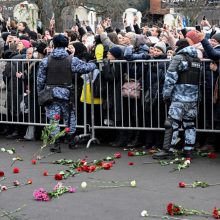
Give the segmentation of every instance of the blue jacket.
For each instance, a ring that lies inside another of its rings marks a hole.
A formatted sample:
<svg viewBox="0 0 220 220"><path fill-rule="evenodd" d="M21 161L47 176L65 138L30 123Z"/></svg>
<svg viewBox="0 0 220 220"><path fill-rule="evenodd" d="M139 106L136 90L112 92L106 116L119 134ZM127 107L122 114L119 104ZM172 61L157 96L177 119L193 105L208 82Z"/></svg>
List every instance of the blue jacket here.
<svg viewBox="0 0 220 220"><path fill-rule="evenodd" d="M76 57L73 57L72 60L71 67L73 75L78 73L82 74L90 72L96 69L96 65L93 63L86 63L82 61ZM48 64L48 56L41 61L37 75L37 88L38 94L44 88L46 80L46 76ZM67 88L66 88L57 87L53 88L53 96L56 98L63 100L69 100L70 92ZM52 57L56 59L62 59L65 57L69 56L69 55L64 48L56 48L51 54Z"/></svg>
<svg viewBox="0 0 220 220"><path fill-rule="evenodd" d="M214 60L219 60L220 58L220 45L215 47L214 49L210 43L209 43L207 39L203 39L201 42L206 54L207 58Z"/></svg>
<svg viewBox="0 0 220 220"><path fill-rule="evenodd" d="M196 49L193 47L189 46L179 51L173 58L166 73L164 85L163 90L163 98L165 99L169 99L173 102L196 102L198 99L199 87L198 85L184 84L176 84L178 80L178 74L182 74L177 72L182 71L189 69L188 68L188 63L185 59L183 55L188 55L194 58L198 57Z"/></svg>

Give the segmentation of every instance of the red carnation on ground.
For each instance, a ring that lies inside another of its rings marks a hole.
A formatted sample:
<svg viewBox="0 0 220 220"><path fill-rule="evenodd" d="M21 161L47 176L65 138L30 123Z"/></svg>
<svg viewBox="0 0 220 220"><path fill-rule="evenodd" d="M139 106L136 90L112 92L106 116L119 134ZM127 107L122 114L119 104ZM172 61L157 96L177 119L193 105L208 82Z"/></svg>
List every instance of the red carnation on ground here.
<svg viewBox="0 0 220 220"><path fill-rule="evenodd" d="M80 162L80 164L84 164L83 165L87 162L86 159L82 159Z"/></svg>
<svg viewBox="0 0 220 220"><path fill-rule="evenodd" d="M78 167L75 169L79 172L83 171L82 167Z"/></svg>
<svg viewBox="0 0 220 220"><path fill-rule="evenodd" d="M133 164L134 166L134 162L128 162L128 165L132 166Z"/></svg>
<svg viewBox="0 0 220 220"><path fill-rule="evenodd" d="M48 176L48 171L46 169L43 173L43 176Z"/></svg>
<svg viewBox="0 0 220 220"><path fill-rule="evenodd" d="M172 203L169 203L167 206L167 213L172 216L177 215L181 215L182 214L181 211L180 207Z"/></svg>
<svg viewBox="0 0 220 220"><path fill-rule="evenodd" d="M37 162L34 158L32 161L33 166L34 164L35 166Z"/></svg>
<svg viewBox="0 0 220 220"><path fill-rule="evenodd" d="M181 188L185 188L186 186L185 182L179 182L179 187Z"/></svg>
<svg viewBox="0 0 220 220"><path fill-rule="evenodd" d="M18 167L14 167L13 169L13 173L15 173L15 174L20 172L20 169Z"/></svg>
<svg viewBox="0 0 220 220"><path fill-rule="evenodd" d="M130 151L128 152L128 156L134 156L135 155L134 152Z"/></svg>
<svg viewBox="0 0 220 220"><path fill-rule="evenodd" d="M95 165L91 165L89 168L89 172L94 172L96 170L96 166Z"/></svg>
<svg viewBox="0 0 220 220"><path fill-rule="evenodd" d="M216 219L220 219L220 209L217 209L216 207L214 208L212 213L214 218Z"/></svg>
<svg viewBox="0 0 220 220"><path fill-rule="evenodd" d="M112 166L112 164L110 163L103 163L102 166L105 170L110 170Z"/></svg>
<svg viewBox="0 0 220 220"><path fill-rule="evenodd" d="M120 152L116 152L114 155L115 158L121 158L121 153Z"/></svg>
<svg viewBox="0 0 220 220"><path fill-rule="evenodd" d="M89 172L90 169L88 165L84 165L83 167L82 165L82 170L86 172Z"/></svg>
<svg viewBox="0 0 220 220"><path fill-rule="evenodd" d="M55 120L60 120L60 115L59 114L55 114L54 117Z"/></svg>
<svg viewBox="0 0 220 220"><path fill-rule="evenodd" d="M216 159L217 158L217 154L212 152L208 153L208 158L212 159Z"/></svg>
<svg viewBox="0 0 220 220"><path fill-rule="evenodd" d="M70 128L68 127L66 128L65 129L65 133L70 133Z"/></svg>
<svg viewBox="0 0 220 220"><path fill-rule="evenodd" d="M63 178L61 174L55 174L54 179L59 181L60 180L64 179Z"/></svg>
<svg viewBox="0 0 220 220"><path fill-rule="evenodd" d="M3 177L5 175L3 171L0 171L0 177Z"/></svg>

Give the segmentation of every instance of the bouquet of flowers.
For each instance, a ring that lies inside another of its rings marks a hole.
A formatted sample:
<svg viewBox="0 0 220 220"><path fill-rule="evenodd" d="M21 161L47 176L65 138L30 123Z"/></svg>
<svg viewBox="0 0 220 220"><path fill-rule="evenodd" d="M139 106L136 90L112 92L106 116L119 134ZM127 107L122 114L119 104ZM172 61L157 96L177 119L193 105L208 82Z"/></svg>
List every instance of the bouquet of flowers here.
<svg viewBox="0 0 220 220"><path fill-rule="evenodd" d="M198 181L194 181L194 182L190 184L186 184L185 182L179 182L179 187L182 188L194 188L198 187L205 188L211 186L215 186L220 185L220 183L210 184L206 182Z"/></svg>
<svg viewBox="0 0 220 220"><path fill-rule="evenodd" d="M39 189L34 191L33 195L35 200L40 201L48 201L52 199L52 198L56 198L65 193L75 193L76 191L76 189L70 186L65 186L60 182L58 182L55 186L53 190L53 191L48 192L42 188Z"/></svg>

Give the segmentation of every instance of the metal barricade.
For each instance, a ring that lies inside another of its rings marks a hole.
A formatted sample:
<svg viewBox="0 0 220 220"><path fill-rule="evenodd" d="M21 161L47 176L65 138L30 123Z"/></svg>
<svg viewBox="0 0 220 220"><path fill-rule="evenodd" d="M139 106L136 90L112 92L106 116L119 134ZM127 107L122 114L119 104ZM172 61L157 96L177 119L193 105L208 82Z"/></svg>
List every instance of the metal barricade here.
<svg viewBox="0 0 220 220"><path fill-rule="evenodd" d="M92 140L87 144L87 148L95 138L95 129L150 130L163 130L163 126L164 120L167 114L167 106L164 105L162 95L163 81L169 64L169 60L141 60L129 62L124 60L112 61L108 66L100 61L99 66L100 74L97 80L90 80L91 104L86 103L86 84L79 76L75 75L75 104L77 123L77 128L83 128L84 134L80 137L87 136ZM40 60L12 59L14 60L1 60L0 63L2 67L1 71L4 73L0 83L0 123L42 126L48 124L44 109L38 105L37 98L37 82L36 84L37 71ZM213 73L207 71L209 66L210 60L203 60L202 65L200 89L200 94L201 100L199 103L199 112L196 123L198 132L220 132L219 128L216 127L215 118L217 113L213 98L217 76ZM127 81L127 84L132 83L140 89L140 95L136 95L134 91L129 91L135 94L128 93L128 97L124 97L121 90ZM99 93L99 97L94 97L100 99L102 103L96 103L93 95L98 96L93 92ZM84 84L84 101L80 103L80 98L83 87ZM22 75L16 74L17 73L22 73Z"/></svg>

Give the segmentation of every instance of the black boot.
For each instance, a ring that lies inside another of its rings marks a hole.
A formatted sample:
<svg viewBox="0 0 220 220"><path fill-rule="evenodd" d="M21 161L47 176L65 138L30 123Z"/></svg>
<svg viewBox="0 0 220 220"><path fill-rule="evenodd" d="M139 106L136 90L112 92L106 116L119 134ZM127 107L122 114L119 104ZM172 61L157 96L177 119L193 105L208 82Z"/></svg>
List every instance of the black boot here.
<svg viewBox="0 0 220 220"><path fill-rule="evenodd" d="M173 151L166 150L162 150L158 152L154 154L153 154L152 158L158 160L163 160L174 159L175 155L174 155Z"/></svg>
<svg viewBox="0 0 220 220"><path fill-rule="evenodd" d="M56 140L52 147L50 149L51 152L60 153L61 153L60 142L59 140Z"/></svg>
<svg viewBox="0 0 220 220"><path fill-rule="evenodd" d="M79 141L79 140L78 136L76 136L73 134L68 134L67 138L68 142L69 149L76 149L77 147L77 145L76 145Z"/></svg>

